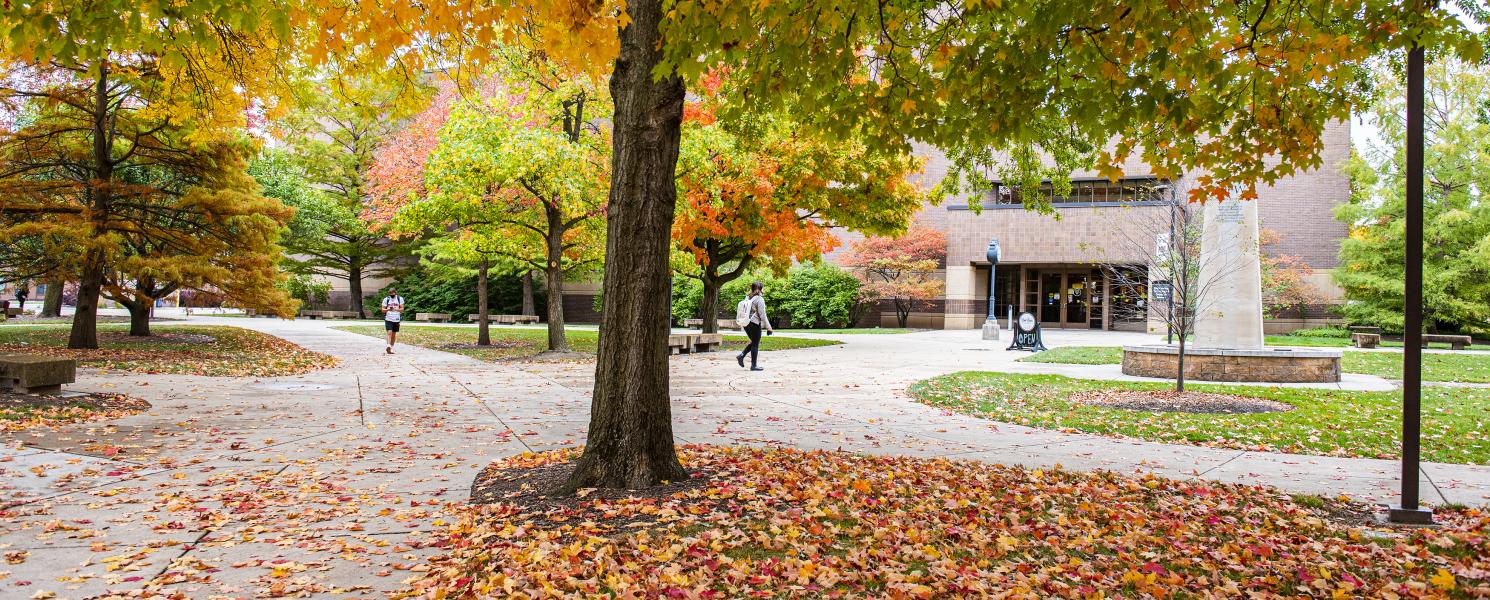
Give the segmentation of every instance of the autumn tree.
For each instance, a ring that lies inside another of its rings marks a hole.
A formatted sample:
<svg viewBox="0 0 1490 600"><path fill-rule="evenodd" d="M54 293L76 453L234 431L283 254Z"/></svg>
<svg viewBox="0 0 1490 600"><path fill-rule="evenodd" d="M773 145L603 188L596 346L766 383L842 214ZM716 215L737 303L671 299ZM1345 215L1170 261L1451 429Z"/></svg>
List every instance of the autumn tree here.
<svg viewBox="0 0 1490 600"><path fill-rule="evenodd" d="M783 272L793 264L813 260L837 246L834 227L878 235L903 231L924 197L906 178L920 166L918 160L905 152L873 152L863 140L832 139L811 134L785 115L739 113L729 121L717 117L730 95L722 93L723 77L711 73L699 85L698 99L685 107L682 155L678 184L680 200L673 226L673 242L696 258L699 269L689 275L702 283L703 332L717 332L719 289L759 265Z"/></svg>
<svg viewBox="0 0 1490 600"><path fill-rule="evenodd" d="M673 446L668 389L667 326L668 248L676 197L675 181L686 82L722 65L738 68L743 93L761 108L786 107L812 128L843 137L858 133L880 148L907 148L914 139L945 149L953 163L949 190L977 189L1007 156L1019 181L1036 181L1040 152L1057 158L1056 176L1094 163L1112 176L1129 155L1144 159L1162 178L1206 171L1194 198L1225 197L1238 187L1250 198L1256 185L1319 166L1324 125L1349 116L1370 92L1362 64L1366 57L1416 43L1478 55L1482 45L1449 9L1434 5L1406 11L1395 2L1310 0L1279 11L1269 2L1183 5L1158 1L1020 0L950 4L891 0L868 5L852 1L674 3L656 0L609 2L565 0L493 6L464 0L424 3L425 12L357 3L311 14L304 30L318 54L366 54L370 64L441 50L444 63L478 64L514 30L525 31L559 63L582 72L611 66L610 88L615 107L603 317L588 440L566 488L645 486L686 477Z"/></svg>
<svg viewBox="0 0 1490 600"><path fill-rule="evenodd" d="M292 273L317 276L346 281L349 292L348 304L341 308L364 315L362 282L366 279L394 278L408 271L419 242L417 238L390 239L359 218L371 191L366 177L375 160L375 154L415 104L410 98L425 91L405 80L391 75L339 76L320 74L296 87L296 109L275 124L274 130L286 144L285 154L290 162L280 167L309 187L309 191L280 198L298 210L283 242L287 251L286 269Z"/></svg>
<svg viewBox="0 0 1490 600"><path fill-rule="evenodd" d="M212 155L198 159L212 161L198 171L152 170L150 186L173 201L158 203L158 209L141 217L132 230L118 232L122 254L111 264L104 281L103 294L125 306L131 316L129 336L150 336L150 313L155 301L181 289L208 289L238 304L270 314L293 315L296 303L278 287L284 278L277 266L282 251L277 244L280 231L290 219L292 211L278 201L262 196L254 180L246 174L242 147L218 146Z"/></svg>
<svg viewBox="0 0 1490 600"><path fill-rule="evenodd" d="M1259 233L1259 244L1261 248L1260 267L1263 307L1268 316L1276 318L1289 313L1297 313L1302 319L1308 306L1321 304L1325 298L1307 279L1314 274L1312 267L1299 256L1269 252L1269 246L1275 246L1281 239L1281 234L1269 229L1261 229Z"/></svg>
<svg viewBox="0 0 1490 600"><path fill-rule="evenodd" d="M482 255L499 256L544 273L547 290L548 350L567 351L562 291L565 275L596 268L600 257L608 132L599 125L610 112L599 91L581 80L563 78L542 63L518 54L493 75L488 92L458 102L438 131L437 142L423 161L423 190L406 191L392 184L379 188L388 192L373 214L388 213L387 230L406 234L427 231L463 240L467 249L484 248Z"/></svg>
<svg viewBox="0 0 1490 600"><path fill-rule="evenodd" d="M939 297L943 289L943 281L934 277L934 273L943 266L947 252L947 240L945 234L933 228L918 225L912 227L903 235L894 237L884 236L869 237L855 242L852 247L852 253L844 259L844 265L856 271L863 281L867 301L887 300L891 302L897 315L898 327L907 327L910 312L916 305Z"/></svg>
<svg viewBox="0 0 1490 600"><path fill-rule="evenodd" d="M1486 195L1490 190L1490 119L1485 99L1490 96L1490 69L1451 59L1435 60L1425 71L1424 202L1423 324L1430 330L1472 331L1490 329L1490 208ZM1344 315L1352 322L1375 324L1395 331L1403 328L1405 228L1405 108L1402 100L1404 84L1397 74L1384 68L1377 72L1386 91L1365 115L1377 127L1384 144L1352 157L1348 167L1352 186L1350 201L1336 208L1336 216L1350 227L1350 235L1340 244L1341 265L1332 274L1345 293Z"/></svg>
<svg viewBox="0 0 1490 600"><path fill-rule="evenodd" d="M158 189L136 187L125 179L131 172L154 167L190 170L205 146L233 137L254 94L271 87L281 40L288 39L290 16L279 7L243 0L206 0L201 2L148 4L118 1L79 3L13 3L1 11L0 67L5 88L0 93L10 110L33 117L5 132L0 144L0 216L9 230L0 237L23 235L71 236L77 241L79 294L68 347L97 348L97 305L107 272L122 253L119 236L156 217L167 219L171 210L204 213L211 208L179 204L179 196L166 201Z"/></svg>

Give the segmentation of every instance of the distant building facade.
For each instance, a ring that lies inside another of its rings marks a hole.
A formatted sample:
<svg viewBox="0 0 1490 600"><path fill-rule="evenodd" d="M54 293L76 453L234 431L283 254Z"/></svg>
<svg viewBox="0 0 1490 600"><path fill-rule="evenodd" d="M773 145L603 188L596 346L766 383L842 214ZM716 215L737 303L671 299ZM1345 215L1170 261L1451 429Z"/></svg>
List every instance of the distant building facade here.
<svg viewBox="0 0 1490 600"><path fill-rule="evenodd" d="M926 206L918 216L918 223L942 230L948 238L948 254L941 275L945 281L944 297L921 306L910 318L912 327L963 329L980 327L987 316L990 267L985 253L991 239L999 239L1002 257L994 272L994 311L1003 325L1009 310L1034 313L1046 329L1163 330L1144 309L1151 296L1147 282L1111 277L1111 266L1128 264L1141 269L1168 228L1172 202L1184 203L1194 179L1159 180L1144 163L1127 163L1123 179L1114 183L1091 172L1074 174L1071 195L1055 199L1048 187L1041 191L1055 204L1054 216L1026 210L1017 195L999 185L981 195L981 211L971 210L967 198L949 200L940 206ZM1267 320L1266 327L1271 332L1321 324L1329 319L1328 306L1339 302L1342 294L1329 275L1338 265L1338 248L1348 229L1334 217L1333 208L1349 199L1349 183L1343 168L1350 155L1349 122L1330 123L1324 134L1323 166L1259 189L1260 228L1273 232L1276 242L1264 248L1264 254L1297 256L1313 270L1307 281L1319 293L1322 303ZM947 170L947 161L937 151L924 149L927 162L921 181L933 185ZM885 326L895 325L894 313L886 311L879 318Z"/></svg>

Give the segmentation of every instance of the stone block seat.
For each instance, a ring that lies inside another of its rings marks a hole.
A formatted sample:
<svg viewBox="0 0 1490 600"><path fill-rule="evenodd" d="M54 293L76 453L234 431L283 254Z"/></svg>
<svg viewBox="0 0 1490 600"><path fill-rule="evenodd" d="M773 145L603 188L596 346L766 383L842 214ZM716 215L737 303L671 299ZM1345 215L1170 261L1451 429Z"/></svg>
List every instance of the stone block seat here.
<svg viewBox="0 0 1490 600"><path fill-rule="evenodd" d="M689 334L693 336L693 346L695 351L700 352L707 352L712 351L723 343L723 335L718 333L705 333L703 334Z"/></svg>
<svg viewBox="0 0 1490 600"><path fill-rule="evenodd" d="M1187 347L1184 364L1186 379L1225 382L1332 383L1340 382L1342 352L1338 350L1266 348L1262 349L1239 349L1193 348ZM1125 375L1168 379L1176 377L1178 363L1178 350L1176 346L1164 345L1124 346L1122 371Z"/></svg>
<svg viewBox="0 0 1490 600"><path fill-rule="evenodd" d="M61 386L75 382L76 360L21 354L2 354L0 358L0 382L12 391L31 394L55 394L61 392Z"/></svg>
<svg viewBox="0 0 1490 600"><path fill-rule="evenodd" d="M720 329L727 329L736 330L740 329L734 319L717 319L717 327ZM685 319L683 323L685 327L694 328L701 328L703 324L703 319Z"/></svg>
<svg viewBox="0 0 1490 600"><path fill-rule="evenodd" d="M1381 334L1382 332L1381 328L1376 326L1353 325L1348 327L1348 330L1354 333Z"/></svg>
<svg viewBox="0 0 1490 600"><path fill-rule="evenodd" d="M488 323L509 325L516 324L539 324L539 317L536 315L501 315L487 314ZM466 315L468 322L475 323L479 321L480 315L474 313Z"/></svg>
<svg viewBox="0 0 1490 600"><path fill-rule="evenodd" d="M1472 345L1472 337L1465 335L1452 335L1424 334L1422 337L1422 344L1424 348L1430 343L1439 343L1450 344L1453 350L1463 350Z"/></svg>
<svg viewBox="0 0 1490 600"><path fill-rule="evenodd" d="M1351 337L1355 347L1364 349L1375 348L1379 346L1382 336L1378 333L1368 333L1360 332L1358 333L1353 333Z"/></svg>
<svg viewBox="0 0 1490 600"><path fill-rule="evenodd" d="M451 321L451 315L447 313L416 313L415 317L417 321L444 323Z"/></svg>

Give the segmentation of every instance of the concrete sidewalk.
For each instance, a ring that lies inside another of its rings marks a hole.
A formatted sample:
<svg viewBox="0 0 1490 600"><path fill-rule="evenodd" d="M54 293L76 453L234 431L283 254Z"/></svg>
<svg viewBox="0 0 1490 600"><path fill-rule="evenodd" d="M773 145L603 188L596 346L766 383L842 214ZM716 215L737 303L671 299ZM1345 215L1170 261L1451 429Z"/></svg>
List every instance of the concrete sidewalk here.
<svg viewBox="0 0 1490 600"><path fill-rule="evenodd" d="M0 583L0 596L29 596L43 590L67 599L161 583L190 597L271 593L379 595L396 588L430 554L449 502L463 502L475 473L493 458L581 444L586 430L593 363L485 363L453 354L402 346L394 356L384 355L382 341L332 329L338 322L192 317L193 321L254 328L342 358L342 367L297 377L245 379L83 372L78 389L126 392L154 403L149 413L56 431L6 434L0 451L1 551L13 559ZM1020 370L1037 368L973 331L935 331L900 335L842 335L843 345L763 354L764 373L744 371L725 353L672 357L674 424L679 443L775 444L870 453L944 456L1030 466L1112 470L1274 485L1286 490L1388 502L1396 488L1397 462L1271 454L1150 443L1026 428L954 414L911 401L904 390L919 379L959 370ZM1430 501L1478 504L1490 501L1490 468L1425 464L1422 489ZM1049 331L1047 345L1117 345L1153 341L1143 334ZM1097 370L1075 365L1039 365L1079 375Z"/></svg>

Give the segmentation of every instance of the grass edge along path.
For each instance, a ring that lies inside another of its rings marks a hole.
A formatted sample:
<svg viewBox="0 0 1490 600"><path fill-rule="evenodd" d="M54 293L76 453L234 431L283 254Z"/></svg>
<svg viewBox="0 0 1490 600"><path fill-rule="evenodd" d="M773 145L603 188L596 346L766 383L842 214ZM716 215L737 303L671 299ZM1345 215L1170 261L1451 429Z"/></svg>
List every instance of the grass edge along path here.
<svg viewBox="0 0 1490 600"><path fill-rule="evenodd" d="M663 497L603 498L546 514L511 502L453 507L457 512L433 533L446 553L433 557L395 598L440 598L543 596L641 598L851 597L946 598L990 596L1095 598L1100 597L1472 597L1490 594L1490 555L1479 550L1490 531L1490 517L1475 508L1446 508L1435 514L1444 524L1440 528L1381 531L1343 523L1272 488L1200 481L1008 467L970 461L763 448L680 446L681 462L706 481ZM573 459L574 450L516 456L493 463L488 470L537 468Z"/></svg>
<svg viewBox="0 0 1490 600"><path fill-rule="evenodd" d="M1330 456L1396 459L1400 446L1400 396L1394 392L1365 392L1322 389L1203 384L1186 384L1189 391L1221 393L1280 402L1294 407L1290 411L1244 414L1163 412L1099 406L1070 401L1072 394L1099 394L1105 390L1171 390L1171 384L1077 379L1065 376L964 371L923 380L909 387L910 396L923 404L995 421L1061 431L1073 431L1153 441L1245 450ZM1426 387L1423 396L1423 460L1459 464L1490 464L1490 389Z"/></svg>
<svg viewBox="0 0 1490 600"><path fill-rule="evenodd" d="M537 355L546 349L546 328L492 327L490 331L492 347L475 347L476 329L469 327L423 326L402 326L398 343L436 350L456 353L487 361L515 359ZM782 336L763 336L761 351L771 351L837 345L840 341ZM598 339L598 331L593 329L566 328L566 337L573 352L594 354ZM333 327L334 329L380 339L386 335L383 327L374 325L350 325ZM746 344L747 337L738 335L724 335L723 350L737 351Z"/></svg>
<svg viewBox="0 0 1490 600"><path fill-rule="evenodd" d="M1424 381L1445 382L1490 383L1490 352L1451 352L1447 353L1426 353L1422 355ZM1054 348L1019 359L1020 362L1066 364L1121 364L1123 348L1102 346L1067 346ZM1342 372L1377 376L1389 379L1401 379L1402 354L1395 352L1372 352L1344 350L1341 367Z"/></svg>
<svg viewBox="0 0 1490 600"><path fill-rule="evenodd" d="M298 375L340 364L335 357L309 350L274 335L234 326L220 325L157 324L152 326L150 337L128 337L128 324L102 324L98 326L100 348L92 350L75 350L66 348L70 325L36 325L8 328L0 327L0 353L36 354L78 360L79 366L135 372L232 377L272 377Z"/></svg>

